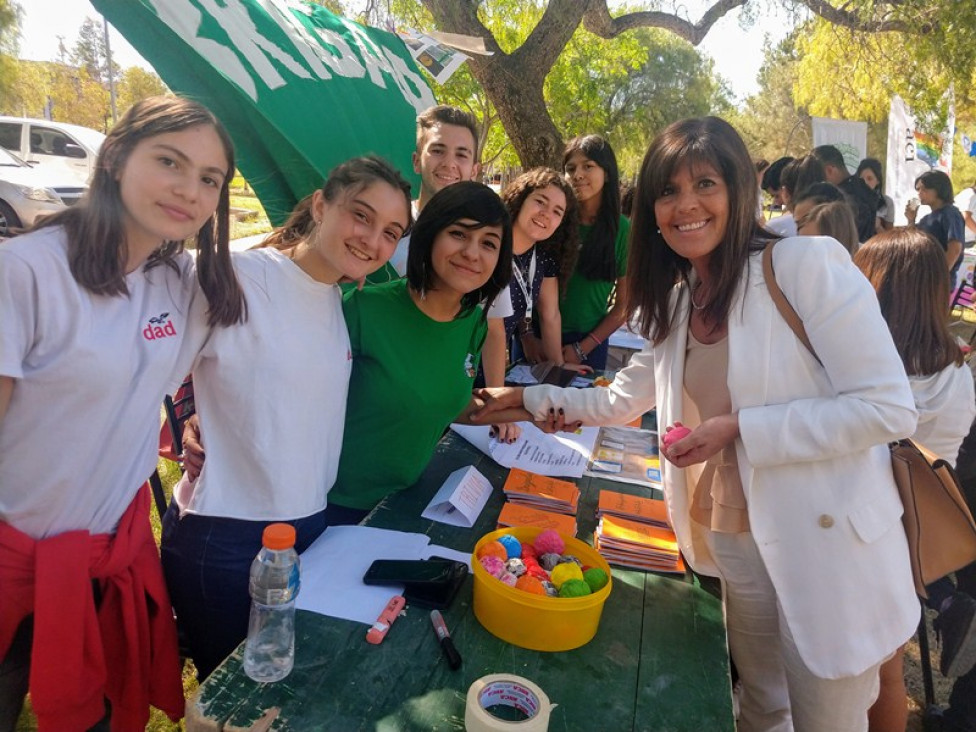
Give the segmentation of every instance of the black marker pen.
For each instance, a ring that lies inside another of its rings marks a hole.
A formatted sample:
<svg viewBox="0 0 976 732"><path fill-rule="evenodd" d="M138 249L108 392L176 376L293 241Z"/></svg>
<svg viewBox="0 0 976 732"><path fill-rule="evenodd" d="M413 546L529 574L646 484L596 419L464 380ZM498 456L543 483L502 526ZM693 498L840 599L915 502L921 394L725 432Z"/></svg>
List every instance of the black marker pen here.
<svg viewBox="0 0 976 732"><path fill-rule="evenodd" d="M432 610L430 614L431 621L436 635L440 643L443 652L452 670L457 670L461 665L462 659L454 645L444 620L441 614L438 610Z"/></svg>

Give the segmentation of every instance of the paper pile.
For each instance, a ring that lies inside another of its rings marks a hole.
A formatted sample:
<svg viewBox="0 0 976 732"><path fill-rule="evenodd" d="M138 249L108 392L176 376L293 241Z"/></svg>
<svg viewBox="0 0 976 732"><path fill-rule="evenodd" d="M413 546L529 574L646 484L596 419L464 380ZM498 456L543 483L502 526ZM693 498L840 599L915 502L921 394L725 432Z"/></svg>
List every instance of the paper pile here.
<svg viewBox="0 0 976 732"><path fill-rule="evenodd" d="M597 514L598 524L594 545L609 563L629 568L672 573L685 573L685 567L680 555L676 538L668 522L664 501L603 490L600 495Z"/></svg>
<svg viewBox="0 0 976 732"><path fill-rule="evenodd" d="M498 528L516 526L530 526L544 528L551 528L568 535L575 536L577 527L575 518L580 496L579 490L575 484L569 481L555 479L516 468L512 468L503 489L508 500L503 506L498 519Z"/></svg>

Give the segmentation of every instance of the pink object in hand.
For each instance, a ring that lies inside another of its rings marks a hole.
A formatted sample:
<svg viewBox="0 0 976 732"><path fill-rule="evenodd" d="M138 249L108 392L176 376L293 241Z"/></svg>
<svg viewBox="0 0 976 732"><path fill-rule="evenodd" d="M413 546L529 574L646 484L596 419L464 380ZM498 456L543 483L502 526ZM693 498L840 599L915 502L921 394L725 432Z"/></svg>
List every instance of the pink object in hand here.
<svg viewBox="0 0 976 732"><path fill-rule="evenodd" d="M665 448L670 448L673 444L682 439L691 433L690 429L682 425L680 425L668 431L662 436L661 442Z"/></svg>

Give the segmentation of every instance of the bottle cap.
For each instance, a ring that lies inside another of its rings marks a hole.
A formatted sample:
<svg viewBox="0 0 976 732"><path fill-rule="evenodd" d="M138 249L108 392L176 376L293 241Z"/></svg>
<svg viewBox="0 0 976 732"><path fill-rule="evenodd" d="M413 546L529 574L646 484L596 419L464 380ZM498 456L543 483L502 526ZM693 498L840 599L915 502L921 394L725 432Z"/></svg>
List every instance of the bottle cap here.
<svg viewBox="0 0 976 732"><path fill-rule="evenodd" d="M264 547L273 550L283 550L295 546L296 536L295 528L289 524L281 523L273 523L264 528L262 539L262 543Z"/></svg>

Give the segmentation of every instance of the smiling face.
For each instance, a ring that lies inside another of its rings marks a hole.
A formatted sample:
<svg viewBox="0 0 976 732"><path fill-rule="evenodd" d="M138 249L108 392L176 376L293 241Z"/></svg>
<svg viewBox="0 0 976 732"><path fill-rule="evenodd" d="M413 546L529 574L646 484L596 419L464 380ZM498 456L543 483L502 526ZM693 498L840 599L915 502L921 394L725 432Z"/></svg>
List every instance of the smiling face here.
<svg viewBox="0 0 976 732"><path fill-rule="evenodd" d="M409 212L403 192L384 181L377 181L358 191L347 191L340 194L332 201L327 200L320 189L313 197L312 212L317 225L309 241L310 254L318 258L318 265L310 266L309 270L322 272L321 281L336 282L342 277L358 280L375 271L389 260L408 225Z"/></svg>
<svg viewBox="0 0 976 732"><path fill-rule="evenodd" d="M482 226L472 219L462 219L447 226L436 235L431 252L431 260L433 272L431 289L455 293L459 298L484 286L491 277L498 262L503 230L501 226Z"/></svg>
<svg viewBox="0 0 976 732"><path fill-rule="evenodd" d="M698 272L706 271L708 259L724 238L730 217L729 194L727 185L717 170L711 164L699 163L693 166L685 165L679 167L654 202L655 219L662 236L667 244L676 254L689 260Z"/></svg>
<svg viewBox="0 0 976 732"><path fill-rule="evenodd" d="M164 133L143 139L133 148L117 177L119 193L123 208L123 226L129 251L152 252L167 241L181 241L195 235L216 210L224 183L229 173L229 163L219 136L211 125L199 125L175 132Z"/></svg>
<svg viewBox="0 0 976 732"><path fill-rule="evenodd" d="M421 176L421 190L420 199L423 203L446 186L462 181L471 180L477 175L479 166L476 157L476 142L470 130L462 126L437 122L426 131L420 150L413 154L413 171Z"/></svg>
<svg viewBox="0 0 976 732"><path fill-rule="evenodd" d="M553 235L562 222L566 209L566 196L562 189L554 184L532 191L525 199L520 209L514 225L514 232L519 242L528 242L530 246L537 242L546 240Z"/></svg>
<svg viewBox="0 0 976 732"><path fill-rule="evenodd" d="M593 201L594 199L598 201L606 181L606 172L594 161L587 158L582 152L576 151L568 158L564 166L565 177L572 187L578 200L581 204Z"/></svg>

